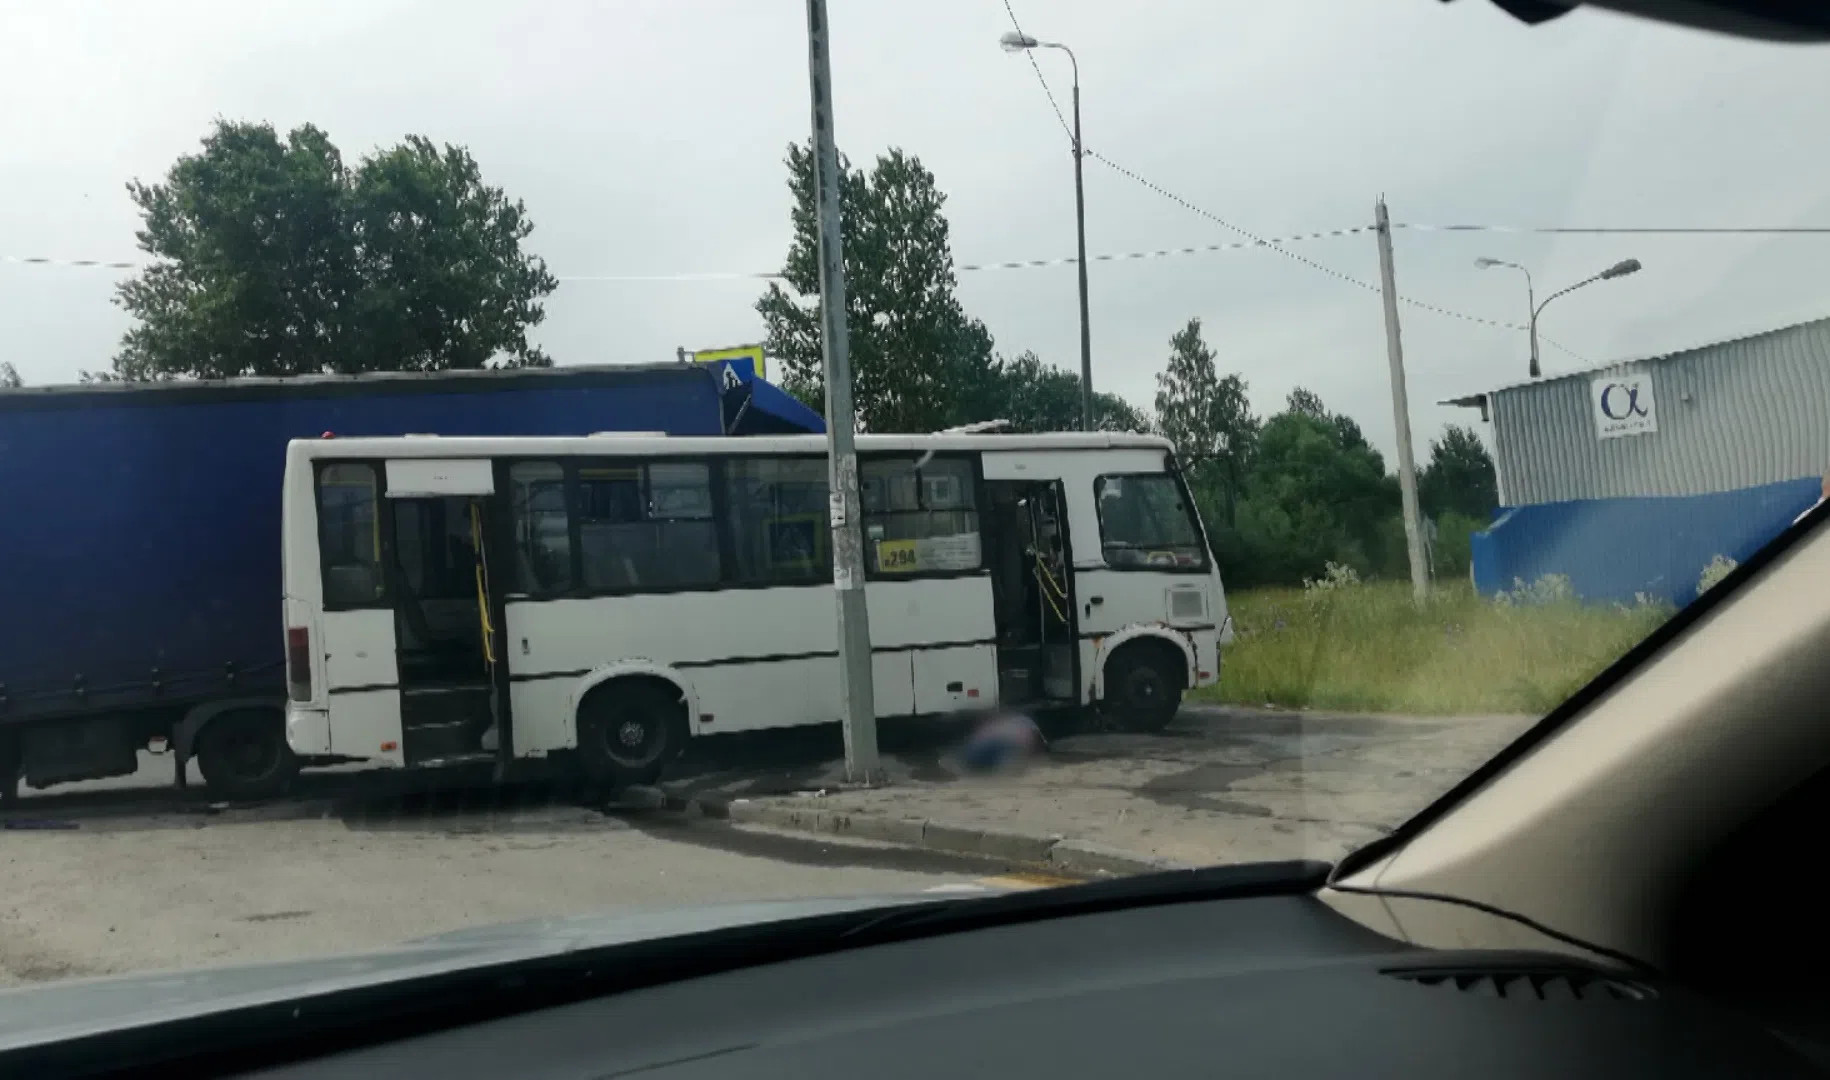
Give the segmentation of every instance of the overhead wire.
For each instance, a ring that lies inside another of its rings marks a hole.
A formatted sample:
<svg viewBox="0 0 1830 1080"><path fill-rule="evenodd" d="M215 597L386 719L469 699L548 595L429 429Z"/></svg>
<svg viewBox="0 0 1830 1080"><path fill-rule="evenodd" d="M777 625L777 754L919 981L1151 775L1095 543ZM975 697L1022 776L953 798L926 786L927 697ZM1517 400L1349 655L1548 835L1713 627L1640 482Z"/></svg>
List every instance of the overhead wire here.
<svg viewBox="0 0 1830 1080"><path fill-rule="evenodd" d="M1588 235L1821 235L1830 234L1830 226L1733 226L1717 227L1695 226L1514 226L1487 224L1451 224L1395 223L1392 228L1424 232L1478 232L1512 234Z"/></svg>
<svg viewBox="0 0 1830 1080"><path fill-rule="evenodd" d="M669 274L560 274L555 277L561 282L675 282L757 280L782 280L786 276L779 272L722 271L718 272L688 272ZM1260 245L1255 241L1237 241L1169 248L1092 254L1088 262L1121 262L1196 255L1246 249ZM0 255L0 262L13 264L101 268L130 270L142 268L145 264L136 262ZM955 264L958 271L988 271L1073 266L1078 260L1074 256ZM1352 226L1270 238L1269 243L1288 243L1347 236L1370 231L1372 226Z"/></svg>
<svg viewBox="0 0 1830 1080"><path fill-rule="evenodd" d="M1089 158L1180 206L1252 241L1252 246L1263 247L1318 272L1376 295L1383 292L1379 286L1285 249L1278 241L1262 237L1199 206L1080 143L1077 150L1083 158ZM1526 325L1467 314L1400 294L1397 298L1400 302L1423 311L1476 324L1514 331L1527 331ZM1034 59L1032 49L1025 52L1058 120L1067 132L1072 146L1076 141L1061 112L1053 94ZM1537 340L1580 360L1581 356L1568 347L1540 333ZM1001 0L1014 31L1019 35L1024 34L1009 0Z"/></svg>

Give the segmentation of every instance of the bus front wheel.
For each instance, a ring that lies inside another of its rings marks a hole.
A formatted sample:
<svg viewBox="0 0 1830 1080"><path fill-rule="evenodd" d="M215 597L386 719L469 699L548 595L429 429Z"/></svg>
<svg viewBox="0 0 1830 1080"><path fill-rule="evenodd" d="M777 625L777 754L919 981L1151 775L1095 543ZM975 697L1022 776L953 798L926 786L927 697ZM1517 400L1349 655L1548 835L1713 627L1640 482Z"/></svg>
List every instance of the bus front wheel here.
<svg viewBox="0 0 1830 1080"><path fill-rule="evenodd" d="M209 721L197 734L194 751L201 773L212 794L229 800L258 800L285 794L298 770L299 762L286 741L284 715L275 709L237 709L222 713Z"/></svg>
<svg viewBox="0 0 1830 1080"><path fill-rule="evenodd" d="M678 691L656 679L644 679L608 683L591 691L580 705L578 720L578 754L588 780L614 788L657 781L666 765L684 749L684 706Z"/></svg>
<svg viewBox="0 0 1830 1080"><path fill-rule="evenodd" d="M1105 671L1102 710L1121 730L1148 733L1160 732L1173 720L1180 706L1187 680L1183 658L1168 645L1150 641L1137 641L1123 647L1108 663Z"/></svg>

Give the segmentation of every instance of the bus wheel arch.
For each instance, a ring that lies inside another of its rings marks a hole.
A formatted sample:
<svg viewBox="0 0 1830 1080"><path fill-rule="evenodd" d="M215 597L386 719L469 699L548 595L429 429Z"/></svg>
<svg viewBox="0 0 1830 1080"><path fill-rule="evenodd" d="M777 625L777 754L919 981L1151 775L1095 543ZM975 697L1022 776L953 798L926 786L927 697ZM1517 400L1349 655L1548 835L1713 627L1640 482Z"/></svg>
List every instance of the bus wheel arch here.
<svg viewBox="0 0 1830 1080"><path fill-rule="evenodd" d="M266 799L286 793L301 764L286 740L284 707L270 701L235 701L218 703L194 710L180 723L177 742L184 760L195 757L209 789L220 797L232 799Z"/></svg>
<svg viewBox="0 0 1830 1080"><path fill-rule="evenodd" d="M1136 732L1159 732L1172 721L1197 670L1187 642L1167 634L1141 628L1103 651L1100 668L1099 707L1107 719L1121 729Z"/></svg>
<svg viewBox="0 0 1830 1080"><path fill-rule="evenodd" d="M589 781L615 788L654 782L683 749L690 734L688 719L693 708L689 690L678 681L657 670L641 667L603 672L580 689L574 710L578 760Z"/></svg>

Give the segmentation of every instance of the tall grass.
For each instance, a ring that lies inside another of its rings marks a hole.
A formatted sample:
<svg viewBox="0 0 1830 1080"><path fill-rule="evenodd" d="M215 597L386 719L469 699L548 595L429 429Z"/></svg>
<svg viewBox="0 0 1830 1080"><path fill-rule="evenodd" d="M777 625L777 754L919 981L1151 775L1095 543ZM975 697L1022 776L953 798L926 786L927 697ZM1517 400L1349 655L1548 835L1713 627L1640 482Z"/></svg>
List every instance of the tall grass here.
<svg viewBox="0 0 1830 1080"><path fill-rule="evenodd" d="M1547 711L1576 690L1671 615L1669 607L1586 605L1572 600L1506 605L1479 597L1466 583L1438 586L1423 607L1413 605L1408 584L1382 582L1319 590L1263 589L1228 596L1237 641L1223 650L1220 685L1199 695L1235 703L1431 714Z"/></svg>

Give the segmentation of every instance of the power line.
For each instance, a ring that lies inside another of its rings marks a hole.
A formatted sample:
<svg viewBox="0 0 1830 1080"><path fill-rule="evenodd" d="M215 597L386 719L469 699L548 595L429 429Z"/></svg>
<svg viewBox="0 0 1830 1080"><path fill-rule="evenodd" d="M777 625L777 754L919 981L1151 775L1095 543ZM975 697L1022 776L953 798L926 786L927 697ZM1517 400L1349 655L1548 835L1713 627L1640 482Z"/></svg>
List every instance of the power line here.
<svg viewBox="0 0 1830 1080"><path fill-rule="evenodd" d="M611 283L785 280L785 275L778 272L687 272L671 274L603 274L555 275L560 282L596 282ZM1235 251L1261 246L1259 241L1240 241L1168 248L1092 254L1088 262L1114 262L1137 261ZM147 264L134 262L0 255L0 262L22 265L56 266L134 270ZM956 271L989 271L1073 266L1077 261L1074 256L955 264ZM1264 243L1279 244L1349 236L1369 231L1371 226L1351 226L1270 238Z"/></svg>
<svg viewBox="0 0 1830 1080"><path fill-rule="evenodd" d="M1671 226L1633 227L1542 226L1514 226L1483 224L1447 224L1393 223L1393 227L1426 232L1481 232L1515 234L1621 235L1830 235L1830 226L1768 226L1700 227Z"/></svg>
<svg viewBox="0 0 1830 1080"><path fill-rule="evenodd" d="M1091 158L1137 183L1251 241L1251 246L1264 247L1321 273L1375 294L1381 292L1380 287L1286 250L1277 240L1263 238L1192 203L1094 151L1079 146L1081 156ZM1429 312L1482 325L1516 331L1526 331L1526 326L1470 315L1400 295L1399 301ZM1031 50L1025 49L1025 53L1059 123L1073 143L1073 134ZM1013 28L1018 35L1024 34L1009 0L1001 0ZM1583 359L1566 346L1540 334L1538 339L1577 359ZM1364 228L1335 232L1328 235L1344 235ZM1014 268L1018 265L1042 265L1034 263L999 266L995 268ZM1153 257L1142 253L1137 257Z"/></svg>
<svg viewBox="0 0 1830 1080"><path fill-rule="evenodd" d="M1278 242L1261 237L1196 205L1082 145L1077 145L1079 155L1093 159L1162 196L1252 241L1252 246L1264 247L1326 275L1376 294L1381 292L1379 287L1284 249ZM1400 295L1398 300L1411 306L1440 315L1491 327L1520 331L1528 330L1523 325L1470 315ZM1056 117L1073 144L1074 137L1045 78L1030 49L1025 49L1029 61ZM1021 36L1023 32L1009 0L1001 0L1014 31ZM1538 339L1577 359L1583 359L1571 349L1539 333Z"/></svg>
<svg viewBox="0 0 1830 1080"><path fill-rule="evenodd" d="M1353 226L1278 237L1263 241L1232 242L1149 250L1095 254L1088 257L1088 262L1111 262L1134 261L1242 250L1267 245L1346 236L1369 231L1370 226ZM1038 268L1075 265L1076 257L1064 257L957 265L956 270L975 271Z"/></svg>
<svg viewBox="0 0 1830 1080"><path fill-rule="evenodd" d="M139 263L83 259L63 259L48 257L39 257L0 255L0 262L24 265L42 265L118 269L138 269Z"/></svg>
<svg viewBox="0 0 1830 1080"><path fill-rule="evenodd" d="M1094 151L1088 150L1086 155L1131 180L1183 207L1253 241L1252 246L1264 247L1328 276L1376 294L1381 292L1379 286L1334 269L1285 249L1276 242L1263 238L1214 214ZM1471 315L1399 294L1399 301L1415 308L1442 316L1496 328L1523 332L1528 329L1524 325ZM1584 359L1572 349L1540 333L1539 340L1579 360Z"/></svg>

